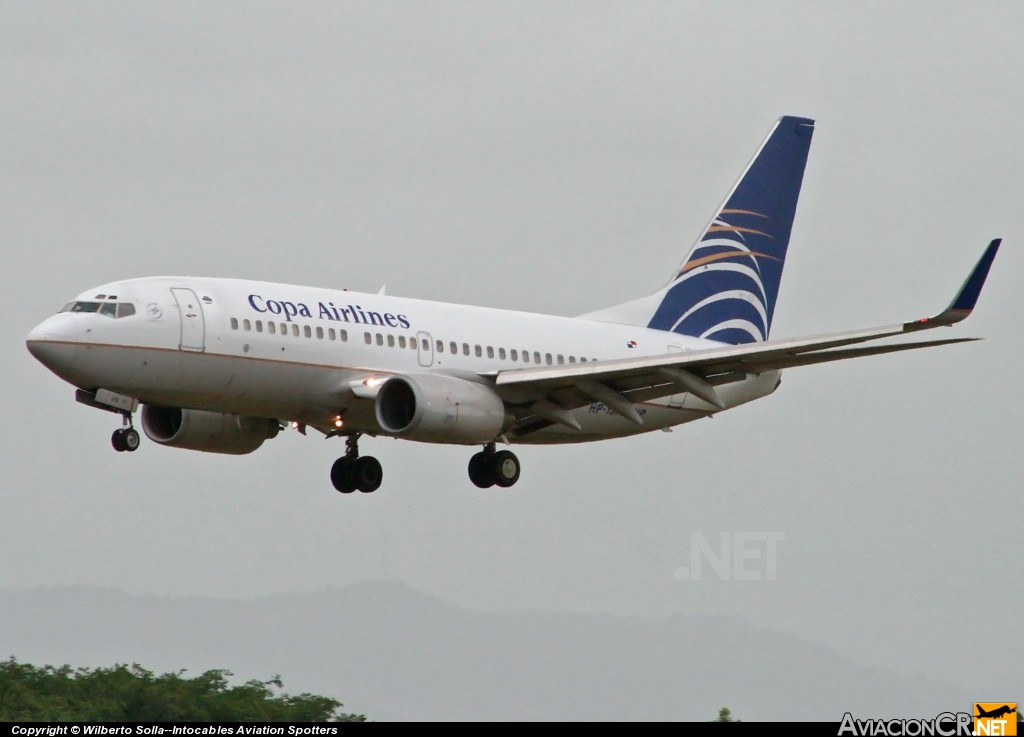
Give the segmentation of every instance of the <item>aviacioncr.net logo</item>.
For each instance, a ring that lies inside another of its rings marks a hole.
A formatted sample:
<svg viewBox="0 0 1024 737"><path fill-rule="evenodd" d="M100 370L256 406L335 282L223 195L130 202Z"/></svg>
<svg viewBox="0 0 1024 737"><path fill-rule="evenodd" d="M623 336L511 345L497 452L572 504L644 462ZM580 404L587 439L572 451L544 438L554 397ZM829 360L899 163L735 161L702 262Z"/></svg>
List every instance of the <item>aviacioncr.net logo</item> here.
<svg viewBox="0 0 1024 737"><path fill-rule="evenodd" d="M1017 735L1017 704L1004 702L982 702L974 704L974 722L972 734L979 737L984 736L1011 737Z"/></svg>
<svg viewBox="0 0 1024 737"><path fill-rule="evenodd" d="M840 737L844 735L852 735L856 737L872 737L876 736L899 737L968 737L972 732L972 714L965 712L944 712L930 719L856 719L848 711L843 717L838 733Z"/></svg>

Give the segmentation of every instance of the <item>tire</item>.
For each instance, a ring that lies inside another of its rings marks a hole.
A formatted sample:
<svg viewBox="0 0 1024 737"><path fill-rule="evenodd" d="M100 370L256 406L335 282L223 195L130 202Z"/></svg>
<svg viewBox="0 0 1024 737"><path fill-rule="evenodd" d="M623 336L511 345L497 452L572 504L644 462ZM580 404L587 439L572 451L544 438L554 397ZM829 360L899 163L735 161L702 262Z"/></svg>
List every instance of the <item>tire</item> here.
<svg viewBox="0 0 1024 737"><path fill-rule="evenodd" d="M381 465L377 459L371 456L364 456L355 461L354 470L354 476L358 490L363 493L371 493L375 491L380 487L383 477L383 473Z"/></svg>
<svg viewBox="0 0 1024 737"><path fill-rule="evenodd" d="M356 491L356 479L352 463L345 456L336 460L331 469L330 475L333 486L339 493L348 494Z"/></svg>
<svg viewBox="0 0 1024 737"><path fill-rule="evenodd" d="M478 452L472 456L469 462L468 469L469 478L474 485L480 488L491 488L495 483L495 478L492 472L489 456L483 452Z"/></svg>
<svg viewBox="0 0 1024 737"><path fill-rule="evenodd" d="M503 450L495 453L490 460L491 472L495 483L500 487L506 488L514 485L519 480L521 469L520 464L517 457L511 451Z"/></svg>
<svg viewBox="0 0 1024 737"><path fill-rule="evenodd" d="M124 430L119 429L114 431L111 437L111 444L114 450L118 452L123 452L127 450L124 440Z"/></svg>
<svg viewBox="0 0 1024 737"><path fill-rule="evenodd" d="M125 451L134 452L139 448L141 441L138 431L133 428L130 428L122 431L122 444Z"/></svg>

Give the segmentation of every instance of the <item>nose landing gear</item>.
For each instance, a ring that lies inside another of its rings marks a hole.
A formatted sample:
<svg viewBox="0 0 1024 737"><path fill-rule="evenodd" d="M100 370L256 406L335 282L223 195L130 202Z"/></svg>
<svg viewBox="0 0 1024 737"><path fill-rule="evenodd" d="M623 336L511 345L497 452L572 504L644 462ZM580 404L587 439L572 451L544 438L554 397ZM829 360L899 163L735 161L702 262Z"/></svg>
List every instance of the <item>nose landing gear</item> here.
<svg viewBox="0 0 1024 737"><path fill-rule="evenodd" d="M139 448L141 441L140 434L134 428L132 422L132 415L138 407L139 401L132 397L104 389L98 389L94 392L78 389L74 392L76 401L85 405L106 411L121 414L123 421L123 427L113 432L111 439L111 445L116 452L134 452Z"/></svg>
<svg viewBox="0 0 1024 737"><path fill-rule="evenodd" d="M123 414L125 427L114 431L111 437L111 444L115 451L120 452L134 452L139 448L141 441L141 437L137 430L132 426L130 413Z"/></svg>

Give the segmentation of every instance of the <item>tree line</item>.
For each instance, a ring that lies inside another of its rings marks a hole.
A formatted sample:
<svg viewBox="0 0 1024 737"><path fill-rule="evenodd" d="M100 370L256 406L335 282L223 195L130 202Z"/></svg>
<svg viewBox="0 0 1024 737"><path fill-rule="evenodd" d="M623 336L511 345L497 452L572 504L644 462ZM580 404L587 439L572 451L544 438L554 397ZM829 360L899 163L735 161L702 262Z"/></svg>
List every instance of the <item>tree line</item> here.
<svg viewBox="0 0 1024 737"><path fill-rule="evenodd" d="M0 721L217 722L362 722L365 716L343 712L341 702L329 697L307 693L292 696L282 692L283 684L278 675L266 681L251 680L239 685L230 686L231 671L209 670L195 677L185 677L185 670L157 675L136 664L93 669L19 663L13 656L0 663Z"/></svg>

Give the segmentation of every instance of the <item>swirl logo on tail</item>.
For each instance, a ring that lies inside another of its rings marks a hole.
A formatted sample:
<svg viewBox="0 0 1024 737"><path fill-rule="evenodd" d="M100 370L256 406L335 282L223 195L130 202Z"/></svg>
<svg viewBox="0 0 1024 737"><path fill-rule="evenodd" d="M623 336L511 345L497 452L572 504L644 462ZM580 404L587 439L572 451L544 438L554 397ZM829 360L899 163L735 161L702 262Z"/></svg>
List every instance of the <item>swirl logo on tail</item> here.
<svg viewBox="0 0 1024 737"><path fill-rule="evenodd" d="M662 299L647 327L735 344L763 341L768 338L813 129L813 120L785 116L776 125L726 200L663 292Z"/></svg>

